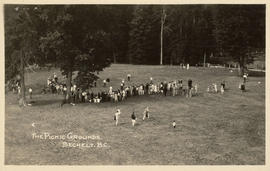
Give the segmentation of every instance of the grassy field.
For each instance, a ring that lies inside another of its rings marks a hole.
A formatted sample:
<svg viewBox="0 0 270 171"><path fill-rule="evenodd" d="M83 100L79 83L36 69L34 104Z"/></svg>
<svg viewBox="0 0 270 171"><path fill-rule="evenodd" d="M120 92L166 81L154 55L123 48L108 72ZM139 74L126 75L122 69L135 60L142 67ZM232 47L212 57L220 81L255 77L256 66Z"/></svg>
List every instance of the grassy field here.
<svg viewBox="0 0 270 171"><path fill-rule="evenodd" d="M102 79L110 78L112 87L119 87L121 79L126 77L127 73L132 73L132 83L146 83L151 75L155 81L161 82L165 80L169 81L177 79L183 79L185 85L190 77L198 86L199 95L191 98L153 95L149 96L132 97L120 103L84 104L73 106L69 105L59 108L59 104L62 97L49 94L40 95L40 86L46 84L47 77L55 71L60 75L58 70L43 71L26 74L26 85L34 87L34 98L36 102L32 107L20 108L15 95L10 92L5 96L5 164L10 165L142 165L247 165L265 165L265 77L249 77L247 84L247 92L243 93L239 91L238 85L242 80L233 73L221 68L192 68L188 70L183 70L175 66L152 66L122 65L118 64L107 68L99 74L100 78L97 90L102 89ZM41 134L45 132L55 135L65 135L71 132L78 135L99 135L102 140L75 140L70 142L106 143L105 147L80 148L74 147L66 148L62 147L63 140L33 139L32 133ZM217 81L218 87L223 79L226 80L228 89L223 95L206 93L207 85ZM113 120L113 115L117 108L121 109L120 125L116 127ZM150 108L150 119L142 122L142 112L147 104ZM133 108L138 118L136 127L132 127L130 117ZM174 130L171 125L174 119L177 125Z"/></svg>

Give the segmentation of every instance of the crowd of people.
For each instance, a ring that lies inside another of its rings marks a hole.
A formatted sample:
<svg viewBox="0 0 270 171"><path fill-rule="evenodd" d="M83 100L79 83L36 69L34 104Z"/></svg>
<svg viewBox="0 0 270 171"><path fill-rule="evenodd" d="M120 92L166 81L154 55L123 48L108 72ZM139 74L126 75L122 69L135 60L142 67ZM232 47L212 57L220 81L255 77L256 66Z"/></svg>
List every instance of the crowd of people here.
<svg viewBox="0 0 270 171"><path fill-rule="evenodd" d="M181 96L191 97L197 94L198 87L196 83L194 87L192 84L192 80L188 80L187 86L183 86L183 80L174 81L166 82L166 81L158 83L154 83L152 76L149 82L144 84L126 85L124 78L120 83L120 87L113 89L113 86L108 86L108 89L97 92L92 91L92 89L84 90L76 86L75 84L71 86L71 92L70 97L66 92L66 86L61 87L61 84L59 87L61 88L55 88L57 93L61 93L65 95L65 100L64 98L63 104L68 103L74 105L78 103L83 103L88 102L92 103L111 102L118 102L123 101L128 98L134 96L153 95L176 96L180 95ZM108 82L108 78L107 80L103 80L103 85L105 88ZM127 75L128 81L129 83L131 79L130 74ZM49 85L54 86L53 84L53 82Z"/></svg>
<svg viewBox="0 0 270 171"><path fill-rule="evenodd" d="M154 82L152 76L147 83L141 84L134 84L131 80L131 74L127 74L127 84L123 78L118 87L114 88L109 84L110 80L109 78L103 80L103 86L105 90L100 90L98 93L91 88L85 90L79 87L75 84L71 85L70 94L67 93L67 88L66 84L59 82L57 75L53 73L54 74L47 79L47 85L42 89L42 93L45 94L49 92L53 94L60 94L64 96L64 99L61 105L68 104L75 105L79 103L91 103L114 102L120 102L134 96L154 95L175 96L184 96L190 98L198 94L198 84L193 85L193 82L190 78L185 85L183 80L176 80L168 82L165 81L161 82ZM225 81L222 81L220 85L220 91L217 84L218 83L213 83L207 87L207 93L216 93L220 92L222 95L225 91ZM13 92L17 91L20 95L21 91L20 81L12 83L12 90ZM239 89L243 91L246 89L245 84L247 80L248 75L245 73L243 76L243 82L239 84ZM33 88L29 87L28 90L29 98L32 99ZM93 86L96 87L98 82L94 81Z"/></svg>

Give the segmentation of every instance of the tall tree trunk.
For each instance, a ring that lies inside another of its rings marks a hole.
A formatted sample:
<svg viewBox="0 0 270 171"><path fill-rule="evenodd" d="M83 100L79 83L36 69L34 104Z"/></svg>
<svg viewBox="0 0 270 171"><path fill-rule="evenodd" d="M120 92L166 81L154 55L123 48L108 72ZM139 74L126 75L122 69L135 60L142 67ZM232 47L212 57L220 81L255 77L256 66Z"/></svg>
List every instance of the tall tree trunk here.
<svg viewBox="0 0 270 171"><path fill-rule="evenodd" d="M244 72L244 66L240 64L239 67L239 76L243 76Z"/></svg>
<svg viewBox="0 0 270 171"><path fill-rule="evenodd" d="M239 65L238 72L239 76L243 76L245 67L245 58L244 57L240 57L239 61Z"/></svg>
<svg viewBox="0 0 270 171"><path fill-rule="evenodd" d="M114 64L118 63L117 62L115 53L113 51L113 56Z"/></svg>
<svg viewBox="0 0 270 171"><path fill-rule="evenodd" d="M164 25L166 17L165 9L163 7L161 17L161 25L160 40L160 47L161 45L160 49L161 47L160 52L160 65L163 65L163 37Z"/></svg>
<svg viewBox="0 0 270 171"><path fill-rule="evenodd" d="M67 101L70 97L71 93L71 87L72 75L72 71L70 70L69 72L68 70L66 83L67 87L67 99L66 99Z"/></svg>
<svg viewBox="0 0 270 171"><path fill-rule="evenodd" d="M204 62L203 67L205 67L206 61L206 52L204 52Z"/></svg>
<svg viewBox="0 0 270 171"><path fill-rule="evenodd" d="M21 51L20 58L20 62L21 66L20 67L20 78L21 76L20 81L21 90L20 94L21 92L20 103L22 104L19 104L24 106L26 105L25 90L25 86L24 71L25 67L24 66L24 53L22 49Z"/></svg>
<svg viewBox="0 0 270 171"><path fill-rule="evenodd" d="M164 25L162 18L161 21L161 31L160 35L161 33L160 38L160 47L161 45L160 49L161 47L160 52L160 65L163 65L163 23Z"/></svg>

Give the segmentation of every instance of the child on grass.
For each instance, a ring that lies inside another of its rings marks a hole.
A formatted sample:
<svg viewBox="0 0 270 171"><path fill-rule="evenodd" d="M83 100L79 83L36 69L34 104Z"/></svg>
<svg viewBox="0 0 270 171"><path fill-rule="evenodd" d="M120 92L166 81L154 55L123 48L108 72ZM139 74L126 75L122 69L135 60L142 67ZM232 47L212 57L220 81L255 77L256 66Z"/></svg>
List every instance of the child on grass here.
<svg viewBox="0 0 270 171"><path fill-rule="evenodd" d="M131 116L132 122L132 126L134 127L136 123L137 118L136 117L134 110Z"/></svg>
<svg viewBox="0 0 270 171"><path fill-rule="evenodd" d="M145 120L145 118L149 118L149 107L147 106L144 111L143 114L143 120Z"/></svg>

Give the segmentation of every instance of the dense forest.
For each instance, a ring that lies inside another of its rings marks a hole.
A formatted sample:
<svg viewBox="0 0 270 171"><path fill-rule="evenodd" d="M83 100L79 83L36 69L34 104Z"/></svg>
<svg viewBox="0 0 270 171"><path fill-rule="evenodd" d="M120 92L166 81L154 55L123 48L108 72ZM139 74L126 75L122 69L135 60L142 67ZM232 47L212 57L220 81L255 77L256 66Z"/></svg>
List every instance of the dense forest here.
<svg viewBox="0 0 270 171"><path fill-rule="evenodd" d="M77 81L90 83L97 78L95 71L101 71L112 63L148 64L155 65L162 64L171 65L183 63L188 63L192 65L201 64L205 62L224 64L228 62L237 62L241 68L245 68L246 64L253 62L253 54L257 52L264 52L265 48L265 5L4 5L5 49L5 76L7 82L19 73L23 79L25 67L35 64L42 66L49 64L59 67L70 83L72 79L72 72L78 71Z"/></svg>

